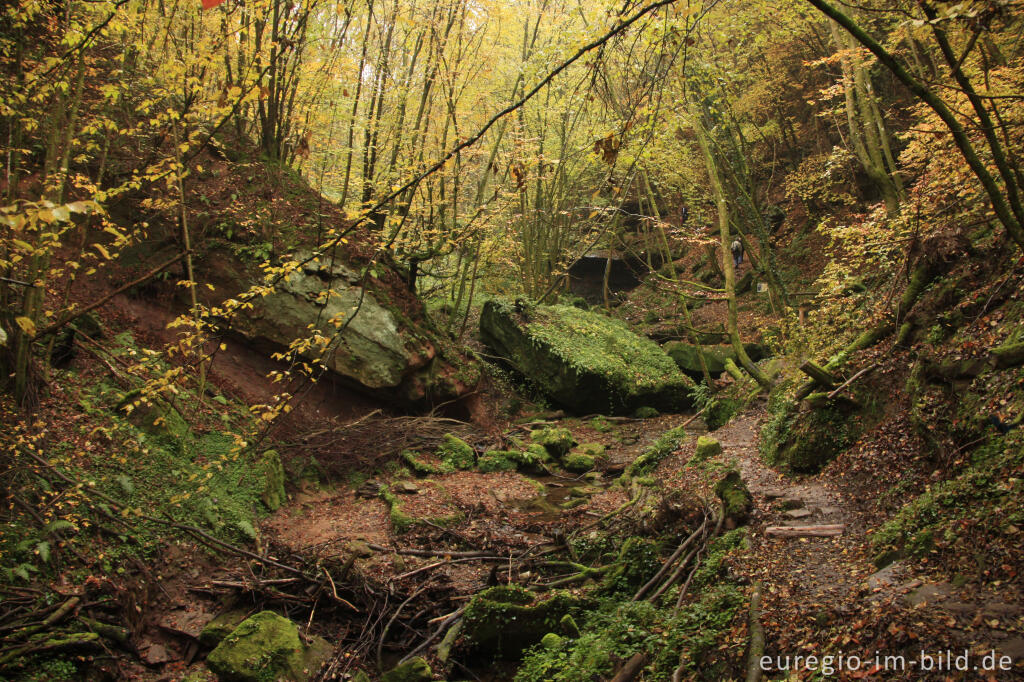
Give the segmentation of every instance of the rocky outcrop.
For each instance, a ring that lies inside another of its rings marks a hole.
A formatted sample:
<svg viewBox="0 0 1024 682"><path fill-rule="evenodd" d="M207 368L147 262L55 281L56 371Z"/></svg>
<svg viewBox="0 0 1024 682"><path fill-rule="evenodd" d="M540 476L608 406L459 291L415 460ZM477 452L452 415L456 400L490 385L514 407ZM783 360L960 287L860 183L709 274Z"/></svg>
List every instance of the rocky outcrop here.
<svg viewBox="0 0 1024 682"><path fill-rule="evenodd" d="M376 265L380 278L365 275L341 256L335 259L321 258L310 261L278 283L267 295L255 298L253 308L232 321L232 330L242 335L251 344L266 351L294 350L306 360L317 360L346 382L377 396L418 404L428 404L456 398L467 393L478 381L478 372L472 360L462 356L426 323L419 301L400 285L388 286L388 279L399 280L385 265ZM249 288L257 279L237 260L223 252L207 255L202 265L204 280L217 283L215 302Z"/></svg>
<svg viewBox="0 0 1024 682"><path fill-rule="evenodd" d="M603 315L569 306L517 306L493 299L485 304L481 315L480 330L483 341L522 374L539 385L550 397L565 407L579 413L630 413L640 406L649 406L665 412L679 411L691 405L690 389L694 384L654 342L635 334L622 322Z"/></svg>
<svg viewBox="0 0 1024 682"><path fill-rule="evenodd" d="M689 376L696 378L702 378L703 374L697 346L684 342L675 342L665 345L665 350L681 370ZM738 364L736 353L732 346L727 344L701 346L709 373L716 376L722 374L725 370L725 361L729 359ZM751 359L756 362L764 358L766 354L763 346L755 343L744 343L744 348Z"/></svg>

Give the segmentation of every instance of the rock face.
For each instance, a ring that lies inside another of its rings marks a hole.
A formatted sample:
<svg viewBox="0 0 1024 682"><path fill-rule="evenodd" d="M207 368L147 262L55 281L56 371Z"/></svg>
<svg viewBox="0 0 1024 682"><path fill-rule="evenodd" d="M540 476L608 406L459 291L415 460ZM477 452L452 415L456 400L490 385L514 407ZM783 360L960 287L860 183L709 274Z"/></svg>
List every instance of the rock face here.
<svg viewBox="0 0 1024 682"><path fill-rule="evenodd" d="M284 680L290 682L305 682L317 674L321 666L331 655L333 649L323 638L314 638L310 645L304 645L300 639L298 628L293 622L273 612L263 611L245 620L219 643L207 658L207 664L214 673L227 682L263 682L267 680Z"/></svg>
<svg viewBox="0 0 1024 682"><path fill-rule="evenodd" d="M402 310L420 311L420 304L401 284L386 287L385 282L398 277L384 265L377 266L382 279L364 276L341 256L333 260L323 257L309 262L280 282L265 296L255 298L252 310L234 320L232 327L254 345L274 351L286 350L298 339L306 339L316 331L322 344L307 344L296 349L304 359L317 359L338 376L372 394L419 404L452 399L469 392L479 376L471 360L460 356L422 320L415 321ZM202 267L205 281L215 281L217 299L211 297L211 304L248 288L255 280L236 259L222 253L208 255ZM298 262L307 257L299 253L295 258ZM442 357L446 348L451 358Z"/></svg>
<svg viewBox="0 0 1024 682"><path fill-rule="evenodd" d="M665 350L681 370L689 376L699 378L703 377L703 373L697 347L689 343L683 342L676 342L665 345ZM719 375L725 371L725 360L729 359L738 364L737 356L731 345L722 344L720 345L706 345L701 347L707 364L709 373L713 375ZM744 348L751 359L755 362L765 357L765 352L763 346L753 343L745 343Z"/></svg>
<svg viewBox="0 0 1024 682"><path fill-rule="evenodd" d="M654 342L636 335L621 322L600 314L581 310L570 306L531 306L518 309L509 303L493 300L486 303L481 314L480 327L482 339L517 370L535 382L558 403L578 413L630 413L640 406L649 406L665 412L679 411L691 405L689 390L694 384Z"/></svg>

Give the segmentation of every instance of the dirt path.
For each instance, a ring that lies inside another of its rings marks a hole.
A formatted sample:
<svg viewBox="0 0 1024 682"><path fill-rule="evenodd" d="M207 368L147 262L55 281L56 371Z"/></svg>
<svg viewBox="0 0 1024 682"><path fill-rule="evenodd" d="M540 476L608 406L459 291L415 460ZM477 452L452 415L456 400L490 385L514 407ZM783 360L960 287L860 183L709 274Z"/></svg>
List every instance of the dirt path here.
<svg viewBox="0 0 1024 682"><path fill-rule="evenodd" d="M762 621L768 633L769 656L815 655L824 652L860 656L871 663L856 673L848 671L841 678L858 679L875 665L874 652L905 656L905 665L879 669L871 679L1017 679L1024 671L1024 618L1019 595L1010 595L997 583L982 590L964 590L926 571L915 562L903 559L879 571L873 563L869 532L884 520L874 503L887 486L879 481L872 492L837 475L833 466L816 475L794 478L775 471L762 461L758 451L759 430L765 416L761 408L740 415L712 435L722 444L724 459L736 461L751 492L754 505L750 521L750 547L737 570L752 581L760 580L765 589ZM919 663L921 652L970 651L976 664L990 650L1013 658L1014 670L994 678L983 674L954 676L923 674ZM844 534L835 537L785 538L766 536L767 526L804 526L821 524L843 524ZM873 446L869 433L861 447Z"/></svg>

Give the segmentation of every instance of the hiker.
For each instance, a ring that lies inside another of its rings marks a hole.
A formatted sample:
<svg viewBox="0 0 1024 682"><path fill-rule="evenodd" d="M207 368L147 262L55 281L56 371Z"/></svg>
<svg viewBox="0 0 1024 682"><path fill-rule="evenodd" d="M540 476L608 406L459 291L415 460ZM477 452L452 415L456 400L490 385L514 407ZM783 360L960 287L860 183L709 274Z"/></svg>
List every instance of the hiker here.
<svg viewBox="0 0 1024 682"><path fill-rule="evenodd" d="M743 244L737 239L732 242L730 249L734 260L734 265L738 267L743 261Z"/></svg>

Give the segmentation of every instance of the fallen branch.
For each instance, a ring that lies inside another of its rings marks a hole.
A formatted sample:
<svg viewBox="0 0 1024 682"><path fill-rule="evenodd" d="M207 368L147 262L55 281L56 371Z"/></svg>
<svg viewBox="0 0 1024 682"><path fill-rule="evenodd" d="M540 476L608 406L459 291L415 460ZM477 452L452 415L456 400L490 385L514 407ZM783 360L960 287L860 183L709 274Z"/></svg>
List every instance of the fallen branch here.
<svg viewBox="0 0 1024 682"><path fill-rule="evenodd" d="M773 526L766 528L765 534L769 536L792 538L807 537L825 537L842 535L844 531L844 525L840 524L836 525L823 525L798 527L780 526Z"/></svg>
<svg viewBox="0 0 1024 682"><path fill-rule="evenodd" d="M845 388L861 377L869 373L878 367L878 364L876 363L859 371L852 376L828 394L828 399L833 399Z"/></svg>
<svg viewBox="0 0 1024 682"><path fill-rule="evenodd" d="M631 657L612 679L611 682L630 682L636 678L642 671L647 662L646 654L640 653L636 653Z"/></svg>
<svg viewBox="0 0 1024 682"><path fill-rule="evenodd" d="M760 682L762 675L761 659L764 653L766 641L764 628L760 620L761 616L762 586L761 581L755 581L752 588L748 619L748 628L750 635L750 642L748 652L746 682Z"/></svg>
<svg viewBox="0 0 1024 682"><path fill-rule="evenodd" d="M645 585L641 587L633 597L631 601L637 601L643 597L648 591L660 582L665 575L679 558L688 546L705 530L707 523L707 517L702 524L687 538L682 542L673 553L665 562L661 568Z"/></svg>

